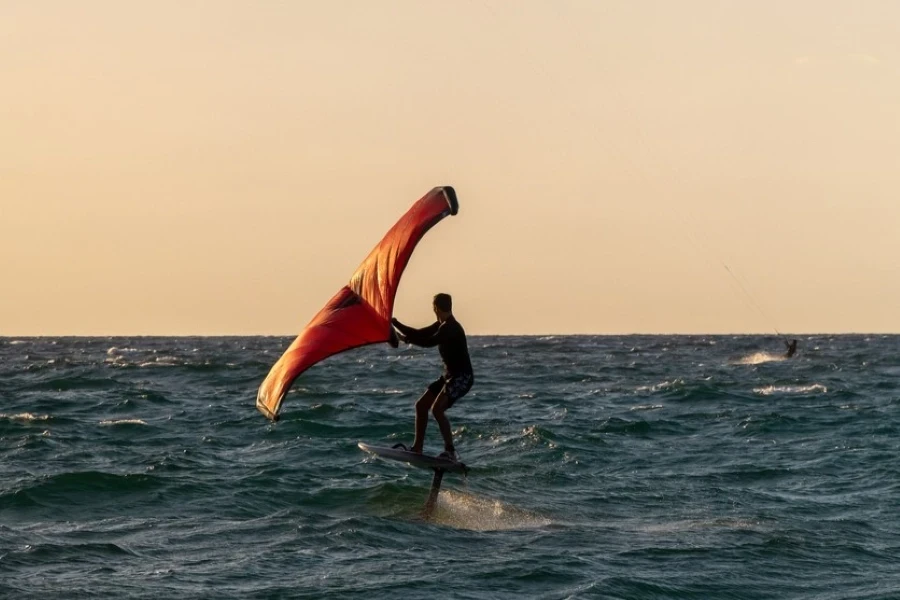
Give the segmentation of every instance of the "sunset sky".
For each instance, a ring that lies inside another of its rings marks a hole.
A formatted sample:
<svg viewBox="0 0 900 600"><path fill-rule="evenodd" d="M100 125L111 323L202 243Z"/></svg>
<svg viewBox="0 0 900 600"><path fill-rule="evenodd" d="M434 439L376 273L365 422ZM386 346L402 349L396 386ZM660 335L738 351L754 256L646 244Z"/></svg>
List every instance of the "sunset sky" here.
<svg viewBox="0 0 900 600"><path fill-rule="evenodd" d="M361 260L412 203L436 185L454 185L461 211L430 231L414 254L401 286L394 315L415 326L431 322L430 297L439 290L453 294L456 314L470 334L900 332L900 2L828 0L766 1L425 1L0 1L0 335L294 335L347 280Z"/></svg>

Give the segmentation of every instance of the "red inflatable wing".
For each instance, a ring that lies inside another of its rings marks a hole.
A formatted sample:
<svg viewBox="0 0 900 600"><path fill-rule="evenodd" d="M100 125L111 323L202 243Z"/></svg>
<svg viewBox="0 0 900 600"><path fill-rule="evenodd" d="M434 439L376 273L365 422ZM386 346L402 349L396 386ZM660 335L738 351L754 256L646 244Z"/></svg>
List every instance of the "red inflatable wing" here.
<svg viewBox="0 0 900 600"><path fill-rule="evenodd" d="M347 286L343 287L314 317L274 365L258 390L256 406L268 419L277 420L283 399L294 380L307 369L330 356L360 346L387 341L396 347L397 342L390 322L396 293L402 274L417 244L429 229L447 216L458 214L458 203L454 189L450 185L433 189L414 204L388 232L357 269Z"/></svg>

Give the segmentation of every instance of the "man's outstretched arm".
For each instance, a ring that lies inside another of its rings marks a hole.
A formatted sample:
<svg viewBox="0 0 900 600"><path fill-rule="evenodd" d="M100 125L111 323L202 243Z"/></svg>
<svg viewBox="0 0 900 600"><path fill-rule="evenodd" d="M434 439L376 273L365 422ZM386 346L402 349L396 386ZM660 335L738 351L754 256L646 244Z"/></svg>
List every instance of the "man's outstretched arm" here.
<svg viewBox="0 0 900 600"><path fill-rule="evenodd" d="M429 326L421 329L413 328L402 323L397 318L392 318L392 324L400 333L401 340L417 345L422 345L422 342L434 336L437 332L441 322L436 322Z"/></svg>
<svg viewBox="0 0 900 600"><path fill-rule="evenodd" d="M423 335L416 335L415 340L410 342L421 347L433 347L438 345L446 340L448 331L439 321L433 325L422 330L417 330Z"/></svg>

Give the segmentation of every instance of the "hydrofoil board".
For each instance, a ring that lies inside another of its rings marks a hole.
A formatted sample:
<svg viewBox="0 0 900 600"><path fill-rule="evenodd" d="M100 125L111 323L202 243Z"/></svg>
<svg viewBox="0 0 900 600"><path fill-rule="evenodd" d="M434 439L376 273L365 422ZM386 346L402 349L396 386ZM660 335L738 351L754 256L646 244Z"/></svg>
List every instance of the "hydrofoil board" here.
<svg viewBox="0 0 900 600"><path fill-rule="evenodd" d="M416 467L465 474L468 470L465 464L446 458L417 453L399 448L394 448L379 446L375 446L359 442L358 445L363 451L371 453L382 458L404 462Z"/></svg>

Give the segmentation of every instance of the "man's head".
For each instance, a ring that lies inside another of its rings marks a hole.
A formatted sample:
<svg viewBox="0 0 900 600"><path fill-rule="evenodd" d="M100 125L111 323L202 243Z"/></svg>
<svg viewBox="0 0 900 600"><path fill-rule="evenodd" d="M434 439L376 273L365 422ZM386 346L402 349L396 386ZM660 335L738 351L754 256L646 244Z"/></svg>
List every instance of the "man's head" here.
<svg viewBox="0 0 900 600"><path fill-rule="evenodd" d="M451 314L452 314L452 300L450 295L445 293L437 293L433 299L433 308L437 317L442 320Z"/></svg>

